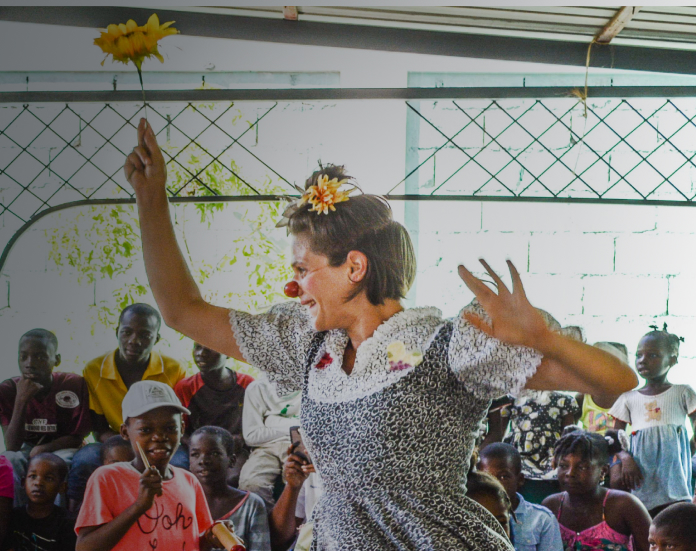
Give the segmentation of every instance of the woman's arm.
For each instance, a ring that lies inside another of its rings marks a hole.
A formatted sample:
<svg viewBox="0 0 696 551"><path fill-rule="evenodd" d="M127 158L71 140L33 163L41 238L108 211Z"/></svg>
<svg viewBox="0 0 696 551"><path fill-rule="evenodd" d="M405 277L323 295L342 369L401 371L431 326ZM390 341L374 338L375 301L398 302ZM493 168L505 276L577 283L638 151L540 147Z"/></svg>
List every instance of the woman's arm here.
<svg viewBox="0 0 696 551"><path fill-rule="evenodd" d="M203 299L179 249L171 221L166 190L166 165L152 129L145 119L141 119L138 129L138 145L128 157L124 167L126 177L134 189L137 202L145 264L149 282L159 309L167 325L173 328L205 346L241 361L245 361L231 331L228 316L228 309L211 305Z"/></svg>
<svg viewBox="0 0 696 551"><path fill-rule="evenodd" d="M490 335L510 344L527 346L543 354L543 359L536 373L527 381L526 388L538 390L566 390L591 394L618 395L635 387L638 383L637 377L628 365L609 353L549 330L541 314L528 302L519 274L513 264L507 261L513 283L513 292L509 291L504 283L485 261L480 261L497 285L497 294L463 266L459 266L459 275L474 294L490 318L490 324L472 313L465 314L466 319L473 325Z"/></svg>

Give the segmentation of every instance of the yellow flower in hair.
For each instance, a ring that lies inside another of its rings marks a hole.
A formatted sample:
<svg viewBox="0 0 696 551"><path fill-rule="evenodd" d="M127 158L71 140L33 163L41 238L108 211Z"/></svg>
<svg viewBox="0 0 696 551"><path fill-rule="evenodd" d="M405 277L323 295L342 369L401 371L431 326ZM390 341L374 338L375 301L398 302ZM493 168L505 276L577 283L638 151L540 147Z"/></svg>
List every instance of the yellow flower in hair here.
<svg viewBox="0 0 696 551"><path fill-rule="evenodd" d="M161 26L157 15L153 14L145 26L138 26L133 19L124 24L109 24L105 32L101 32L100 38L94 39L94 44L100 47L107 56L111 55L113 60L126 64L131 60L140 73L142 63L145 59L154 56L161 62L165 62L158 51L158 41L167 36L179 33L177 29L170 27L175 21L166 22Z"/></svg>
<svg viewBox="0 0 696 551"><path fill-rule="evenodd" d="M311 211L316 211L318 215L321 213L328 214L328 210L335 211L335 204L349 200L348 195L354 190L339 191L340 186L346 182L346 178L340 181L336 178L329 180L327 175L320 175L317 180L317 184L309 187L305 192L300 201L300 205L309 202L312 206Z"/></svg>

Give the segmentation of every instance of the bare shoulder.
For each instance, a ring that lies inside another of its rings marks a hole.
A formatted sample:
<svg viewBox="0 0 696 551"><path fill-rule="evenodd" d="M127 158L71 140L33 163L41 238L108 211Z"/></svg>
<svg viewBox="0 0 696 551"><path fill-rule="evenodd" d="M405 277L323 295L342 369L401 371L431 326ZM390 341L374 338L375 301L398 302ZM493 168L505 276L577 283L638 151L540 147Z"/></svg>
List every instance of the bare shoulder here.
<svg viewBox="0 0 696 551"><path fill-rule="evenodd" d="M562 501L563 493L556 493L558 494L553 494L547 497L542 501L541 505L542 505L552 511L554 514L558 512L560 505Z"/></svg>
<svg viewBox="0 0 696 551"><path fill-rule="evenodd" d="M640 500L630 493L625 491L612 489L607 500L607 506L622 512L624 517L634 514L638 510L643 510L647 511Z"/></svg>

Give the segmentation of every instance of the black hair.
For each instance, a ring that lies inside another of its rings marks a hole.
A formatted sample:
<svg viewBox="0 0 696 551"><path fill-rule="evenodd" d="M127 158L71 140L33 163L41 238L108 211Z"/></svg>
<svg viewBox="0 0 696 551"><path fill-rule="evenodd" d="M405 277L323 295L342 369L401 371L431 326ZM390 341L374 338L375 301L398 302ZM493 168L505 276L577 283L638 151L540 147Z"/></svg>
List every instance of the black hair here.
<svg viewBox="0 0 696 551"><path fill-rule="evenodd" d="M466 486L467 490L466 494L470 497L474 495L488 495L501 500L509 510L511 507L511 501L505 489L498 480L487 472L475 470L468 473Z"/></svg>
<svg viewBox="0 0 696 551"><path fill-rule="evenodd" d="M238 438L234 436L227 430L223 428L215 426L202 426L193 432L191 436L190 441L195 437L203 434L219 438L229 457L238 456L241 451L242 444Z"/></svg>
<svg viewBox="0 0 696 551"><path fill-rule="evenodd" d="M518 450L514 446L505 443L495 442L482 449L479 453L479 459L493 459L509 461L518 475L521 472L522 468L521 456Z"/></svg>
<svg viewBox="0 0 696 551"><path fill-rule="evenodd" d="M46 461L52 464L56 467L60 481L62 482L66 481L69 470L67 463L61 458L55 454L46 452L47 453L40 453L29 459L27 466L27 474L32 464L33 464L39 461Z"/></svg>
<svg viewBox="0 0 696 551"><path fill-rule="evenodd" d="M124 316L128 313L131 312L137 315L146 316L148 317L151 316L155 317L157 322L157 330L159 331L161 324L161 317L160 313L156 309L149 305L145 303L135 303L125 307L121 312L119 316L118 324L120 325Z"/></svg>
<svg viewBox="0 0 696 551"><path fill-rule="evenodd" d="M601 465L605 465L609 463L610 457L621 450L618 435L615 431L605 436L595 433L582 430L575 430L561 437L556 443L554 457L557 466L560 459L571 454L579 454L584 460L591 461L596 461Z"/></svg>
<svg viewBox="0 0 696 551"><path fill-rule="evenodd" d="M338 204L334 210L325 215L310 210L311 206L308 202L289 215L288 231L294 236L307 235L312 251L327 257L330 265L334 267L343 265L350 251L360 251L368 258L367 274L355 287L348 299L352 299L364 290L371 304L380 305L387 299L398 300L405 297L415 279L416 269L416 255L408 232L402 225L394 220L390 206L383 197L367 194L351 195L349 200ZM305 189L317 184L318 179L325 176L329 179L352 180L343 166L329 164L314 172L305 182Z"/></svg>
<svg viewBox="0 0 696 551"><path fill-rule="evenodd" d="M659 330L657 325L652 325L650 326L652 330L644 335L643 338L647 337L651 337L659 339L666 344L670 355L677 356L678 358L679 352L680 342L684 342L684 338L668 332L667 329L667 323L663 323L663 330Z"/></svg>
<svg viewBox="0 0 696 551"><path fill-rule="evenodd" d="M100 451L100 459L102 464L103 464L109 451L113 449L121 447L126 448L132 451L132 447L130 443L124 439L119 435L114 435L106 440L102 445Z"/></svg>
<svg viewBox="0 0 696 551"><path fill-rule="evenodd" d="M54 333L45 329L39 328L35 328L23 334L20 339L20 343L24 338L32 338L42 340L53 346L54 352L56 354L58 350L58 339Z"/></svg>
<svg viewBox="0 0 696 551"><path fill-rule="evenodd" d="M680 543L691 543L696 542L696 505L688 502L681 502L669 506L653 518L652 523L656 529L667 529L670 536Z"/></svg>

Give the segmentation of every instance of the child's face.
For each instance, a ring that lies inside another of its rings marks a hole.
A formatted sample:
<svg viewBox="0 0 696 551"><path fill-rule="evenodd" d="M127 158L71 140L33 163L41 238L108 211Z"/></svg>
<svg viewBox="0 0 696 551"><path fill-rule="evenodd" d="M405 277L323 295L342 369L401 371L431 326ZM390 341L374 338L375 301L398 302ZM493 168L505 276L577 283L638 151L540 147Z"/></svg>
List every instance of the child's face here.
<svg viewBox="0 0 696 551"><path fill-rule="evenodd" d="M192 438L189 443L189 448L190 470L198 479L203 484L210 484L219 483L226 480L227 476L227 471L233 460L227 453L222 443L218 437L207 434L199 434Z"/></svg>
<svg viewBox="0 0 696 551"><path fill-rule="evenodd" d="M595 460L590 460L579 454L574 453L565 456L557 460L557 476L561 489L571 494L576 495L584 494L593 492L599 484L602 478L606 473L608 467L601 465Z"/></svg>
<svg viewBox="0 0 696 551"><path fill-rule="evenodd" d="M110 448L105 452L103 465L110 465L114 463L123 462L129 462L133 460L135 456L133 450L126 446L115 446Z"/></svg>
<svg viewBox="0 0 696 551"><path fill-rule="evenodd" d="M23 378L28 379L40 384L45 387L50 386L52 378L53 369L60 363L60 355L57 354L52 344L44 339L33 337L26 337L20 340L18 354L19 369Z"/></svg>
<svg viewBox="0 0 696 551"><path fill-rule="evenodd" d="M696 550L696 542L685 542L679 541L670 535L665 528L655 528L654 524L651 524L649 531L649 551L692 551Z"/></svg>
<svg viewBox="0 0 696 551"><path fill-rule="evenodd" d="M519 488L524 482L524 475L516 470L509 459L489 458L483 457L478 464L479 469L492 475L500 482L511 500L513 500Z"/></svg>
<svg viewBox="0 0 696 551"><path fill-rule="evenodd" d="M131 311L129 311L122 317L117 331L117 335L119 346L119 355L129 364L137 365L148 361L153 348L159 339L158 328L158 323L156 317L152 315L146 315Z"/></svg>
<svg viewBox="0 0 696 551"><path fill-rule="evenodd" d="M228 357L203 346L203 345L195 342L193 352L194 361L201 372L205 372L224 367L227 358Z"/></svg>
<svg viewBox="0 0 696 551"><path fill-rule="evenodd" d="M479 493L481 494L472 495L470 498L477 502L490 512L498 521L510 539L510 514L508 505L502 501L502 499L488 493Z"/></svg>
<svg viewBox="0 0 696 551"><path fill-rule="evenodd" d="M677 360L676 356L671 355L664 339L658 338L654 336L644 336L640 341L637 347L635 365L640 375L647 380L652 380L666 375L670 368L676 364Z"/></svg>
<svg viewBox="0 0 696 551"><path fill-rule="evenodd" d="M160 407L136 417L130 418L121 426L121 436L126 440L130 441L135 455L136 466L141 470L145 468L137 448L136 442L143 449L151 466L157 467L163 475L172 456L178 447L183 430L182 414L173 407Z"/></svg>
<svg viewBox="0 0 696 551"><path fill-rule="evenodd" d="M38 459L34 461L29 465L25 481L25 491L30 502L35 505L43 505L50 504L54 502L58 494L66 490L66 484L61 478L59 469L55 464L50 461Z"/></svg>

